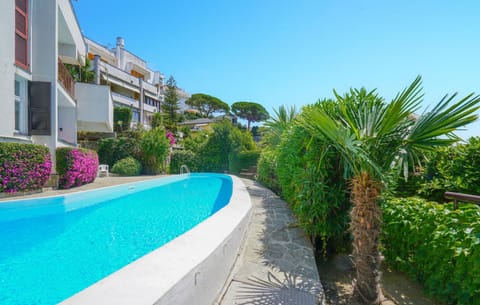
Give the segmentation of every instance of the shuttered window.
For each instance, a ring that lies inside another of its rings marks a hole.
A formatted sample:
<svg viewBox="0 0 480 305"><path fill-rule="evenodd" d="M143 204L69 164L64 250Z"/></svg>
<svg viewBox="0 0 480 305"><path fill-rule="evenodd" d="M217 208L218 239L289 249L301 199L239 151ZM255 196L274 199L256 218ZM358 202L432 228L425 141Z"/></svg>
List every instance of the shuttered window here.
<svg viewBox="0 0 480 305"><path fill-rule="evenodd" d="M16 0L15 11L15 63L19 66L23 68L28 70L29 63L28 62L28 0Z"/></svg>

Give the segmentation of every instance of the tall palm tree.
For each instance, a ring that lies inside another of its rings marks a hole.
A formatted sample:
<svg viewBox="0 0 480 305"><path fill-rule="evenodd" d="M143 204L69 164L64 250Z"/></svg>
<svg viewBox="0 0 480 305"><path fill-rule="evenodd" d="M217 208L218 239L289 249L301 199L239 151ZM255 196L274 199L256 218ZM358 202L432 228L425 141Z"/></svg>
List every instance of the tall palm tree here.
<svg viewBox="0 0 480 305"><path fill-rule="evenodd" d="M353 237L353 258L356 269L356 276L353 293L367 304L379 304L381 296L379 267L381 260L379 245L382 215L378 202L382 192L384 176L394 167L399 169L407 177L409 168L420 163L425 152L432 150L436 147L450 145L460 139L453 132L459 128L475 121L477 117L475 113L479 108L480 97L471 94L455 102L455 96L446 96L430 111L419 116L415 114L419 109L423 97L421 85L421 78L417 77L412 84L400 93L389 103L385 103L374 91L368 92L364 89L351 91L343 97L335 93L337 101L335 115L321 107L308 108L301 117L300 122L313 136L328 142L342 158L345 166L345 173L351 180L351 201L353 205L351 212L351 230Z"/></svg>

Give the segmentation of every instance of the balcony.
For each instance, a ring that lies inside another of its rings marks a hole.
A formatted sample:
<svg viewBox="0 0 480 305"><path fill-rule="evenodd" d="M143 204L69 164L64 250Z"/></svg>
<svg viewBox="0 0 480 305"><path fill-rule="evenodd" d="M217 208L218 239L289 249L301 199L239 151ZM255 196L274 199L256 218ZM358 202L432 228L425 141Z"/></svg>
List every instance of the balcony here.
<svg viewBox="0 0 480 305"><path fill-rule="evenodd" d="M75 82L73 78L68 70L63 63L59 57L58 60L58 80L64 89L68 92L71 97L75 100Z"/></svg>

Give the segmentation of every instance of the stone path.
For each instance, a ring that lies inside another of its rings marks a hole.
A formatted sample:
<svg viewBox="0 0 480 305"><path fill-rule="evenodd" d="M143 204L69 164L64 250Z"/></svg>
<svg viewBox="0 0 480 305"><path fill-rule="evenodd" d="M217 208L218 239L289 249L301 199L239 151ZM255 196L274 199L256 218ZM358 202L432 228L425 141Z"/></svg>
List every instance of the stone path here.
<svg viewBox="0 0 480 305"><path fill-rule="evenodd" d="M295 227L295 219L284 201L272 192L253 181L246 179L242 179L250 194L253 206L251 221L240 253L229 280L215 305L230 305L263 304L267 305L290 304L324 304L323 290L319 277L311 244L301 230Z"/></svg>

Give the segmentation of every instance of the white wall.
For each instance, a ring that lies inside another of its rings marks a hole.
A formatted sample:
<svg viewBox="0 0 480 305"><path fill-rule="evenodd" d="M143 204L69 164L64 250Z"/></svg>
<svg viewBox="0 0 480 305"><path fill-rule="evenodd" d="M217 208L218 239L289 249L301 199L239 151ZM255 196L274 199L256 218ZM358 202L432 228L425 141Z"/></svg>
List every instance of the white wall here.
<svg viewBox="0 0 480 305"><path fill-rule="evenodd" d="M59 117L58 120L59 128L58 135L59 139L67 142L71 144L76 144L77 140L76 116L76 109L72 107L59 107L58 112Z"/></svg>
<svg viewBox="0 0 480 305"><path fill-rule="evenodd" d="M77 83L75 87L77 102L77 121L106 123L111 129L110 131L113 132L113 102L111 98L110 90L109 86L81 83Z"/></svg>
<svg viewBox="0 0 480 305"><path fill-rule="evenodd" d="M1 0L0 3L0 136L5 136L9 137L13 136L14 128L14 122L15 118L14 113L15 107L14 99L15 59L15 40L15 24L14 15L15 9L14 0Z"/></svg>

